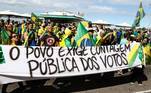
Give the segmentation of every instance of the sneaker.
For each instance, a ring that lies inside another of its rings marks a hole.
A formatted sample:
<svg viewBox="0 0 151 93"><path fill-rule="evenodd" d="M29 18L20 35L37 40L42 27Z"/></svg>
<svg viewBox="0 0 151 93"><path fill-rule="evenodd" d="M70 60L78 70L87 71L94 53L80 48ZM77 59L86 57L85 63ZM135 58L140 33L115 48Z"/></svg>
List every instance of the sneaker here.
<svg viewBox="0 0 151 93"><path fill-rule="evenodd" d="M141 86L144 84L141 83L137 85Z"/></svg>
<svg viewBox="0 0 151 93"><path fill-rule="evenodd" d="M132 85L135 83L133 82L129 83Z"/></svg>
<svg viewBox="0 0 151 93"><path fill-rule="evenodd" d="M54 84L51 86L54 87L56 89L60 89L60 87Z"/></svg>
<svg viewBox="0 0 151 93"><path fill-rule="evenodd" d="M139 87L140 86L144 85L142 83L138 83Z"/></svg>
<svg viewBox="0 0 151 93"><path fill-rule="evenodd" d="M86 82L90 82L90 80L88 79L83 80Z"/></svg>
<svg viewBox="0 0 151 93"><path fill-rule="evenodd" d="M58 82L57 85L63 85L65 83L63 82Z"/></svg>

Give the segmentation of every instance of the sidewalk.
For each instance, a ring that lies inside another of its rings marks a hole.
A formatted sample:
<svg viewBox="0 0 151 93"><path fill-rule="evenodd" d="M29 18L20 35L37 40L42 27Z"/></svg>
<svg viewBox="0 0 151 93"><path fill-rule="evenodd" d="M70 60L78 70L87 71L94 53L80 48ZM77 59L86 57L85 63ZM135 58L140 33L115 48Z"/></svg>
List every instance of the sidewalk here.
<svg viewBox="0 0 151 93"><path fill-rule="evenodd" d="M130 82L130 77L129 75L125 76L117 77L109 77L109 75L106 75L103 77L102 78L100 74L93 75L89 75L88 77L89 81L84 81L84 80L83 76L79 77L73 77L63 78L59 78L58 81L64 81L64 79L66 83L59 88L52 86L53 80L48 80L43 87L38 87L27 89L25 93L59 93L136 93L136 92L149 90L151 89L150 84L151 86L151 65L150 65L146 67L144 72L145 72L146 76L147 74L148 79L147 81L143 81L143 85L141 86L138 85L137 82L135 84L131 85ZM7 91L11 93L21 93L22 90L20 90L17 83L13 83L15 84L10 84Z"/></svg>

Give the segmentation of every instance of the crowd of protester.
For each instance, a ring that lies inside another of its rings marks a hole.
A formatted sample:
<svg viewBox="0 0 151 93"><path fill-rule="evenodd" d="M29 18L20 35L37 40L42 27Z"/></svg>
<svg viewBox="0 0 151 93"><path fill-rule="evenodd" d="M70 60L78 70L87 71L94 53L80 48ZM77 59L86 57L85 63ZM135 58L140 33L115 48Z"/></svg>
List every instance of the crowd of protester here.
<svg viewBox="0 0 151 93"><path fill-rule="evenodd" d="M66 37L68 40L67 44L64 46L75 46L74 36L76 35L77 29L77 25L79 24L73 23L68 24L60 23L54 23L49 20L48 21L44 21L40 23L36 24L33 22L29 20L25 21L24 20L20 23L16 21L12 20L6 20L8 21L0 20L0 34L1 32L0 39L0 44L5 45L16 45L35 46L44 46L42 45L51 46L63 46L61 42L64 40L64 36L66 35ZM85 28L87 29L89 34L92 38L95 43L96 44L90 44L92 43L87 40L85 44L85 40L83 43L81 41L81 46L91 46L96 45L98 46L103 45L120 44L124 44L135 41L140 42L144 41L143 42L143 44L150 44L151 42L151 30L136 30L128 29L130 30L120 29L115 29L105 28L102 26L100 27L96 26L92 26L92 24L93 23L89 22L89 26ZM8 36L6 39L6 34L5 32L5 36L3 36L3 31L6 31Z"/></svg>
<svg viewBox="0 0 151 93"><path fill-rule="evenodd" d="M77 46L75 39L74 39L77 33L78 25L78 23L55 23L50 20L45 21L36 23L37 22L33 22L30 20L23 20L21 23L17 21L11 20L3 21L5 20L0 20L0 44L3 45L14 45L33 46L51 46L56 47L54 46L67 47L72 47ZM145 47L146 45L150 45L151 47L151 30L141 29L138 30L134 29L116 29L106 28L103 26L95 26L90 22L89 21L88 26L82 25L87 29L88 33L91 38L83 38L83 40L80 45L81 46L94 46L109 45L124 44L128 44L132 42L141 42L141 44ZM136 68L133 72L134 72L132 79L135 78L137 73L142 73L143 73L141 68L141 70ZM20 83L19 84L20 86L24 86ZM5 91L6 85L3 90ZM138 75L139 78L141 74ZM92 41L93 39L93 43Z"/></svg>

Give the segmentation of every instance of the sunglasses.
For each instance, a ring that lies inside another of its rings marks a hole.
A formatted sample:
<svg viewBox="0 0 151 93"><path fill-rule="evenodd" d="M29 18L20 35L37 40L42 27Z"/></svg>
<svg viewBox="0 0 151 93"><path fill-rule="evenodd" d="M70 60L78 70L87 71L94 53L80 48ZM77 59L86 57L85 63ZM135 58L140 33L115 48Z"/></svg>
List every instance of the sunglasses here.
<svg viewBox="0 0 151 93"><path fill-rule="evenodd" d="M17 38L17 35L14 35L11 37L16 38Z"/></svg>

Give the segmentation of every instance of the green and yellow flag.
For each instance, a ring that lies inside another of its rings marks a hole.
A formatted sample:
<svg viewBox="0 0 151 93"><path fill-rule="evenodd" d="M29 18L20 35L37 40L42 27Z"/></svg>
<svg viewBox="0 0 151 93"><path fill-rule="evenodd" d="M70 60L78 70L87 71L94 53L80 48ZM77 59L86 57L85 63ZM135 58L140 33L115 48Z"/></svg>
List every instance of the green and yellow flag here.
<svg viewBox="0 0 151 93"><path fill-rule="evenodd" d="M40 20L38 16L33 13L31 13L31 20L34 22L39 22Z"/></svg>
<svg viewBox="0 0 151 93"><path fill-rule="evenodd" d="M80 22L82 23L84 27L88 28L89 25L88 21L84 21Z"/></svg>
<svg viewBox="0 0 151 93"><path fill-rule="evenodd" d="M139 60L142 62L143 58L143 52L142 45L138 44L136 44L132 46L131 50L128 54L128 58L126 59L128 59L129 67L132 67L138 55Z"/></svg>
<svg viewBox="0 0 151 93"><path fill-rule="evenodd" d="M75 36L75 39L77 46L80 46L83 39L88 38L90 39L90 37L87 30L83 25L81 22L78 24L77 32Z"/></svg>
<svg viewBox="0 0 151 93"><path fill-rule="evenodd" d="M137 12L136 17L133 24L132 25L133 29L134 28L140 25L140 21L142 20L145 15L144 8L143 10L142 0L140 0L140 3L139 8Z"/></svg>
<svg viewBox="0 0 151 93"><path fill-rule="evenodd" d="M69 39L68 38L69 34L70 35L72 31L68 28L66 28L65 31L65 33L60 43L59 42L60 47L71 47L71 43Z"/></svg>

